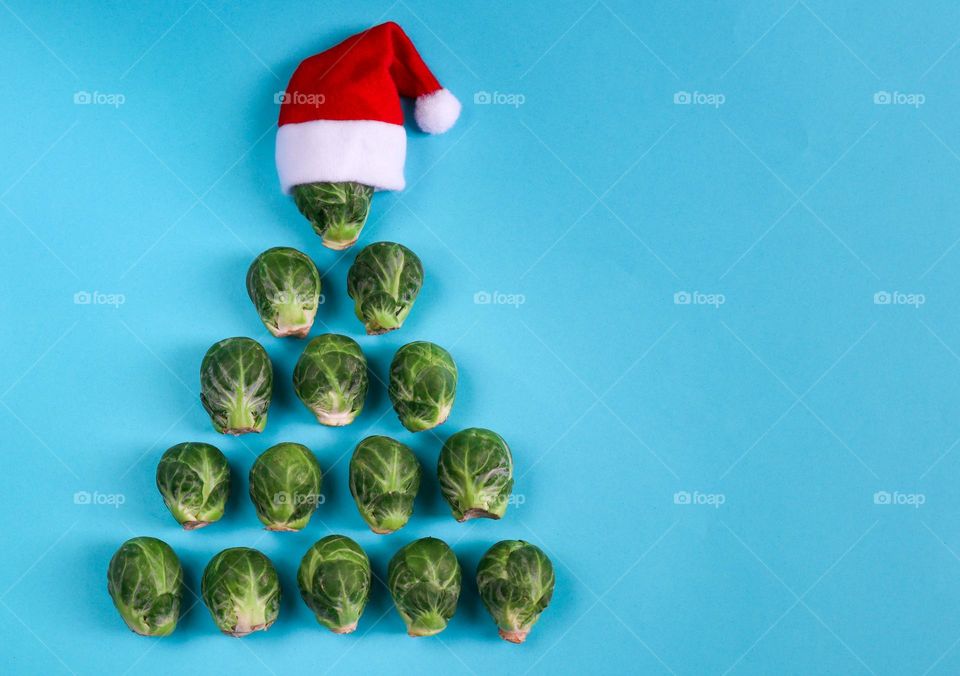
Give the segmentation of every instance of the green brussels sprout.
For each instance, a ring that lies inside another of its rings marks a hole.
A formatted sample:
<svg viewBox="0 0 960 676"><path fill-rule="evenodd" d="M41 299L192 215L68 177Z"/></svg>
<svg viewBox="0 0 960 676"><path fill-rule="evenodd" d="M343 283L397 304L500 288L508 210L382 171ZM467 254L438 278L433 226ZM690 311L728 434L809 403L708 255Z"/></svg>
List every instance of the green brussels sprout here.
<svg viewBox="0 0 960 676"><path fill-rule="evenodd" d="M367 246L359 253L349 271L347 280L349 296L355 301L355 315L364 323L367 334L378 335L400 328L413 306L423 282L423 267L418 257L409 249L399 244L388 242L379 242Z"/></svg>
<svg viewBox="0 0 960 676"><path fill-rule="evenodd" d="M371 569L368 557L359 545L350 538L340 535L330 535L316 542L303 557L297 574L298 584L303 600L316 616L319 622L336 634L346 634L354 631L367 603L371 585Z"/></svg>
<svg viewBox="0 0 960 676"><path fill-rule="evenodd" d="M509 447L499 435L489 430L480 428L469 428L456 433L447 439L442 448L438 462L438 474L441 492L451 507L454 517L461 522L475 518L500 519L505 513L513 484L513 460Z"/></svg>
<svg viewBox="0 0 960 676"><path fill-rule="evenodd" d="M373 532L379 534L391 533L405 526L413 511L414 499L419 489L422 468L416 457L408 447L386 436L371 436L361 441L357 446L350 462L349 473L350 489L361 515Z"/></svg>
<svg viewBox="0 0 960 676"><path fill-rule="evenodd" d="M497 543L485 553L478 565L477 584L481 600L499 627L499 633L502 638L513 643L522 643L550 601L554 590L555 578L553 568L549 558L537 547L522 540L506 540Z"/></svg>
<svg viewBox="0 0 960 676"><path fill-rule="evenodd" d="M218 520L223 516L229 493L230 469L225 456L218 448L209 444L197 442L188 442L173 446L164 453L157 468L156 483L166 505L176 520L187 530L198 529Z"/></svg>
<svg viewBox="0 0 960 676"><path fill-rule="evenodd" d="M201 595L215 623L223 633L236 637L243 637L255 631L267 630L277 619L280 605L281 589L277 573L270 559L258 550L240 547L223 550L212 558L204 570L201 585Z"/></svg>
<svg viewBox="0 0 960 676"><path fill-rule="evenodd" d="M176 554L167 543L153 537L136 537L123 543L113 556L110 562L107 575L108 591L118 611L129 628L136 633L145 636L167 636L174 631L179 617L183 588L183 578L181 564Z"/></svg>
<svg viewBox="0 0 960 676"><path fill-rule="evenodd" d="M287 247L276 247L261 253L253 262L248 270L246 281L248 294L266 328L276 337L292 336L302 338L308 334L313 324L320 300L321 282L317 268L307 255L295 249Z"/></svg>
<svg viewBox="0 0 960 676"><path fill-rule="evenodd" d="M334 250L344 250L356 242L367 219L374 191L372 187L354 182L317 182L294 186L292 193L297 208L311 223L314 230L322 239L323 245Z"/></svg>
<svg viewBox="0 0 960 676"><path fill-rule="evenodd" d="M237 435L252 432L261 432L265 426L272 395L273 375L270 359L262 346L250 338L236 337L223 340L213 345L204 356L200 373L202 405L210 416L214 429L219 433Z"/></svg>
<svg viewBox="0 0 960 676"><path fill-rule="evenodd" d="M406 344L397 351L391 363L388 393L401 422L408 431L415 432L431 429L446 421L454 403L458 375L457 368L450 354L442 348L430 342L419 341Z"/></svg>
<svg viewBox="0 0 960 676"><path fill-rule="evenodd" d="M257 458L249 472L249 493L260 521L271 531L298 531L306 526L321 500L322 473L316 458L308 448L296 443L280 443L268 449Z"/></svg>
<svg viewBox="0 0 960 676"><path fill-rule="evenodd" d="M461 588L461 568L453 551L443 540L427 537L412 542L399 550L390 561L388 568L388 586L398 611L405 622L409 636L431 636L443 631L455 612Z"/></svg>
<svg viewBox="0 0 960 676"><path fill-rule="evenodd" d="M293 376L293 383L296 394L307 408L311 410L321 424L329 426L342 426L350 424L362 410L368 387L367 361L359 345L349 337L336 334L324 334L311 340L296 364Z"/></svg>

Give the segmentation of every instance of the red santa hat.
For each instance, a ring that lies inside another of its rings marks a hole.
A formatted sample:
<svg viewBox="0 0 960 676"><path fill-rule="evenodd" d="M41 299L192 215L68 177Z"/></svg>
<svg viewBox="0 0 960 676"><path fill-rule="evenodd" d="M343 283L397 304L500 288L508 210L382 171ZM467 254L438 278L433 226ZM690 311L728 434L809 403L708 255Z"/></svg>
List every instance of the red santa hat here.
<svg viewBox="0 0 960 676"><path fill-rule="evenodd" d="M282 188L288 194L295 185L317 182L357 182L382 190L401 190L405 184L403 173L406 149L406 141L400 97L415 98L415 118L420 129L431 134L443 133L454 125L462 106L452 93L442 87L423 61L413 44L398 24L389 22L366 30L321 53L304 60L295 71L282 98L276 146L276 161Z"/></svg>

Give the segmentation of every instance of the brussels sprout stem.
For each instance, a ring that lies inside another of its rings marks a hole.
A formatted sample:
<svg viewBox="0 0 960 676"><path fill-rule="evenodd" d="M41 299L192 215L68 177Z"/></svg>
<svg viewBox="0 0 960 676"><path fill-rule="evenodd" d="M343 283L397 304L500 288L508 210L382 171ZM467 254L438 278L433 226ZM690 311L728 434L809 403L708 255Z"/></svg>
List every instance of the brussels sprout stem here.
<svg viewBox="0 0 960 676"><path fill-rule="evenodd" d="M365 328L368 335L381 335L400 328L404 320L391 313L385 312L374 312L373 317L365 324Z"/></svg>
<svg viewBox="0 0 960 676"><path fill-rule="evenodd" d="M263 428L258 426L252 411L245 401L242 393L238 393L234 400L229 407L227 426L223 432L237 436L244 433L253 432L260 432Z"/></svg>
<svg viewBox="0 0 960 676"><path fill-rule="evenodd" d="M208 525L211 522L204 521L189 520L181 523L182 527L186 530L194 530L202 528Z"/></svg>
<svg viewBox="0 0 960 676"><path fill-rule="evenodd" d="M505 640L512 643L519 644L524 642L529 632L529 629L507 630L500 628L499 631L499 635Z"/></svg>
<svg viewBox="0 0 960 676"><path fill-rule="evenodd" d="M356 629L358 624L355 620L353 623L339 627L330 627L331 631L336 634L346 634L353 633Z"/></svg>
<svg viewBox="0 0 960 676"><path fill-rule="evenodd" d="M497 520L501 519L501 516L487 510L479 508L471 508L466 510L461 518L457 519L460 522L464 522L476 518L487 518Z"/></svg>
<svg viewBox="0 0 960 676"><path fill-rule="evenodd" d="M282 337L291 336L301 338L307 335L312 325L313 317L308 317L301 304L296 302L290 302L277 305L277 330L273 333L277 337Z"/></svg>
<svg viewBox="0 0 960 676"><path fill-rule="evenodd" d="M351 424L357 415L351 411L336 412L332 412L316 411L316 418L321 424L329 426L343 426Z"/></svg>
<svg viewBox="0 0 960 676"><path fill-rule="evenodd" d="M407 522L410 517L406 514L399 514L395 515L388 515L382 518L377 526L370 525L371 530L376 534L390 534L402 528Z"/></svg>
<svg viewBox="0 0 960 676"><path fill-rule="evenodd" d="M447 622L439 612L434 611L428 613L418 614L416 621L412 624L408 625L408 635L414 637L419 637L436 635L445 629Z"/></svg>

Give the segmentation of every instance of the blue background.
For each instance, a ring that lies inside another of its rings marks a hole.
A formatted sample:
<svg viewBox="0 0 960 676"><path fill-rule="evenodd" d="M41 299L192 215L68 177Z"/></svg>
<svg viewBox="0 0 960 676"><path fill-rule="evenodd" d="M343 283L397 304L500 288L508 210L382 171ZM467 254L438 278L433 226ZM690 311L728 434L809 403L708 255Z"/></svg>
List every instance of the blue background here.
<svg viewBox="0 0 960 676"><path fill-rule="evenodd" d="M0 478L0 614L5 629L0 654L5 673L174 673L210 665L224 673L342 672L957 673L960 669L960 353L960 190L959 5L947 2L768 0L682 3L550 2L141 2L65 3L2 0L0 10L4 94L0 101L0 308L3 317L0 407L5 463ZM275 101L299 60L386 18L403 24L436 74L465 103L462 118L450 134L430 138L410 128L406 192L378 195L361 241L399 240L422 256L428 280L404 329L382 337L362 337L344 286L355 251L327 251L278 187L273 160ZM308 251L321 269L326 299L314 328L357 336L380 379L400 343L427 338L451 349L463 375L452 418L434 434L404 432L378 383L360 420L346 429L320 428L287 386L303 342L269 337L246 297L243 274L256 253L280 244ZM294 573L304 550L328 531L355 537L382 578L392 552L417 536L436 535L453 544L466 574L460 609L446 632L433 639L410 640L380 583L356 634L338 638L321 629L297 595ZM135 534L161 537L181 555L188 583L187 612L171 638L145 639L126 631L105 590L105 568L117 545ZM455 523L440 496L432 470L442 438L474 424L501 431L515 451L519 504L500 522ZM198 363L209 344L235 334L262 340L274 360L277 386L266 433L234 439L216 436L198 402ZM472 573L485 548L504 538L525 538L549 551L559 575L553 603L523 647L500 641L476 594ZM276 627L240 641L222 637L196 597L201 571L214 552L237 545L259 547L277 563L285 594ZM411 524L382 538L366 531L347 490L347 459L356 441L376 432L410 443L428 471ZM324 466L327 502L300 534L265 533L246 496L246 474L256 454L282 439L307 443ZM225 450L235 471L234 494L223 522L192 534L177 529L154 487L155 465L164 448L187 439L211 442ZM83 293L121 294L123 304L75 303ZM522 304L475 303L483 292L521 295ZM90 92L95 103L74 104L76 92Z"/></svg>

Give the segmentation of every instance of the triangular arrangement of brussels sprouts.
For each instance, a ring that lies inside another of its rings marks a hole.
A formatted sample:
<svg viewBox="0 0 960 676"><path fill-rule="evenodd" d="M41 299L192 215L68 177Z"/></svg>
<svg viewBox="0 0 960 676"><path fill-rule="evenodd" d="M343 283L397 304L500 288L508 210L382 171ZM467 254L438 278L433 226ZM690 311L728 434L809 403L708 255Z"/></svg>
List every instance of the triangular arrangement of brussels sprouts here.
<svg viewBox="0 0 960 676"><path fill-rule="evenodd" d="M264 431L273 393L273 368L268 353L258 340L235 336L214 343L200 363L200 399L215 431L227 436ZM184 585L181 563L170 545L153 537L136 537L121 544L108 565L108 592L128 628L143 636L167 636L177 627ZM437 470L439 488L457 522L481 518L498 520L505 515L513 486L513 456L502 436L488 429L466 428L449 436L439 452ZM475 578L481 599L506 642L522 643L552 598L556 576L549 558L538 547L520 540L504 540L493 545L481 558ZM463 579L460 564L450 545L439 539L425 536L401 547L388 563L387 587L410 636L432 636L444 630L456 611ZM201 596L216 626L225 634L239 638L269 628L278 620L282 587L271 559L254 548L234 547L215 554L202 573ZM348 467L348 484L360 518L375 535L385 536L404 528L412 517L422 475L421 464L408 446L388 436L368 436L356 445ZM372 565L362 546L345 535L331 534L315 542L303 555L296 578L302 599L320 624L336 635L355 632L371 593ZM326 333L309 339L293 371L292 390L321 425L332 427L350 426L362 413L370 384L369 364L359 343L349 336ZM323 281L310 256L291 247L273 247L255 257L246 272L246 289L260 323L273 338L307 339L323 302ZM425 279L421 259L403 244L377 241L359 251L347 273L345 288L367 336L377 336L401 329L410 315ZM321 503L324 475L313 451L300 443L283 442L266 449L254 462L248 476L249 495L258 519L269 532L296 532L305 529ZM214 524L224 515L230 490L231 468L223 452L209 443L187 442L170 447L161 457L156 472L156 486L170 514L188 532ZM447 421L455 402L459 372L448 350L420 339L397 349L385 378L387 394L402 427L412 433L431 430ZM292 182L283 186L328 249L345 250L357 242L369 214L374 187L355 181ZM394 23L374 28L396 44L410 41ZM417 107L445 102L443 90L427 92L417 99ZM283 165L287 175L305 167L292 160ZM285 149L296 157L303 147Z"/></svg>

